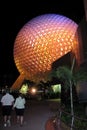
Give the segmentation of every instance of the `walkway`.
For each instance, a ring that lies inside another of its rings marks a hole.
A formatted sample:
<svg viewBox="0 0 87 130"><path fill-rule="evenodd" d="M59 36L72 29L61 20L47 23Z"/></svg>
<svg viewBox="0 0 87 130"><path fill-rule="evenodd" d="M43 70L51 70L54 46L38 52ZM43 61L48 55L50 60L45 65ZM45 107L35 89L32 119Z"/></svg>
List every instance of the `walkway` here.
<svg viewBox="0 0 87 130"><path fill-rule="evenodd" d="M18 124L16 124L16 122L15 111L12 112L12 123L11 127L8 127L4 128L3 125L2 116L0 112L0 129L3 130L54 130L52 129L45 129L46 124L48 120L48 119L52 118L55 114L55 112L50 109L50 106L48 102L44 101L29 101L28 99L27 104L25 114L24 118L25 117L24 125L22 127ZM65 126L63 125L62 127L57 130L69 130L63 127L65 127Z"/></svg>

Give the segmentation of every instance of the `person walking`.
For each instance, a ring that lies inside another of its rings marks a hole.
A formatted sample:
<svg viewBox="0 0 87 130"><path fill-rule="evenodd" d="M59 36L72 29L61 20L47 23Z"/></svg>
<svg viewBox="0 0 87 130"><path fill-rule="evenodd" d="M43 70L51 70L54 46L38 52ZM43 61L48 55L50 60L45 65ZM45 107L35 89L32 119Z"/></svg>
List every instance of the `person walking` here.
<svg viewBox="0 0 87 130"><path fill-rule="evenodd" d="M20 126L22 126L24 121L24 114L26 101L23 95L24 94L19 93L19 96L17 97L13 106L13 110L15 107L15 110L17 118L17 123L20 123Z"/></svg>
<svg viewBox="0 0 87 130"><path fill-rule="evenodd" d="M2 108L2 112L4 123L4 127L8 126L6 125L10 126L11 124L11 115L12 109L15 99L12 94L11 94L9 89L8 88L3 96L2 95L1 102Z"/></svg>

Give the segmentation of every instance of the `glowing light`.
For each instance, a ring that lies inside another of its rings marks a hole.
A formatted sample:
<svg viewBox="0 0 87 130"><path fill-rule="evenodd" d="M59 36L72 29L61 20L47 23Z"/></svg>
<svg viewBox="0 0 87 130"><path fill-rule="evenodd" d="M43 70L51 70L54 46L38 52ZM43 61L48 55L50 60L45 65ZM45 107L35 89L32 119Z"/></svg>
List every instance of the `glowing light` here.
<svg viewBox="0 0 87 130"><path fill-rule="evenodd" d="M62 56L71 51L75 54L78 61L78 41L75 36L76 30L78 26L75 22L68 18L64 16L55 14L46 14L44 15L39 16L35 18L34 18L24 25L20 31L19 32L15 40L14 47L14 60L18 70L21 73L19 74L23 74L31 80L42 80L46 78L46 74L51 70L51 66L54 61L58 59Z"/></svg>
<svg viewBox="0 0 87 130"><path fill-rule="evenodd" d="M52 85L52 90L53 88L54 93L59 93L57 92L61 93L61 84L56 84L58 85Z"/></svg>
<svg viewBox="0 0 87 130"><path fill-rule="evenodd" d="M31 94L36 94L37 90L36 88L32 87L30 91Z"/></svg>
<svg viewBox="0 0 87 130"><path fill-rule="evenodd" d="M28 85L27 84L23 84L20 90L19 91L20 93L25 94L28 92Z"/></svg>

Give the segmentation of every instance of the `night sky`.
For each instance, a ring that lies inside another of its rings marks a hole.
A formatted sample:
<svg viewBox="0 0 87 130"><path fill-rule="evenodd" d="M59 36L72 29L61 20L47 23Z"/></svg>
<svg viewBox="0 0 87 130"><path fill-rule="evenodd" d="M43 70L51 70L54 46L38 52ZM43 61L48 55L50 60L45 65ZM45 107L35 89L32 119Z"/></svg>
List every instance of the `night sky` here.
<svg viewBox="0 0 87 130"><path fill-rule="evenodd" d="M6 4L6 1L2 0L4 1L0 3L0 39L0 77L5 76L3 77L10 75L14 77L14 81L18 76L19 74L17 69L14 63L13 56L13 48L15 39L17 34L23 26L26 23L33 18L37 16L42 14L53 13L60 14L65 16L73 20L78 24L79 24L83 17L85 15L84 10L83 0L37 0L27 1L26 3L26 0L19 2L15 0L14 2L13 0L10 2L9 0Z"/></svg>

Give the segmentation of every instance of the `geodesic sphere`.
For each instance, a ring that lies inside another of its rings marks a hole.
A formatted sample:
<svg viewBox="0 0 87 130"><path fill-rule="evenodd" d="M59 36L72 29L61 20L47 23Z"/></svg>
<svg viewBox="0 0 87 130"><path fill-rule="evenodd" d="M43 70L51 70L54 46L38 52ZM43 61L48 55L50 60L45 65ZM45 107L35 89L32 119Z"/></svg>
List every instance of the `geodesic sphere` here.
<svg viewBox="0 0 87 130"><path fill-rule="evenodd" d="M53 62L66 54L72 50L75 54L77 53L77 49L76 45L78 44L77 41L77 39L75 37L75 33L77 28L77 24L75 22L68 18L64 16L55 14L43 14L45 15L38 16L34 18L24 25L16 37L14 45L14 60L18 70L20 73L21 74L26 74L30 77L29 78L33 80L33 79L38 78L38 80L40 80L47 75L43 75L45 74L51 70L51 66Z"/></svg>

